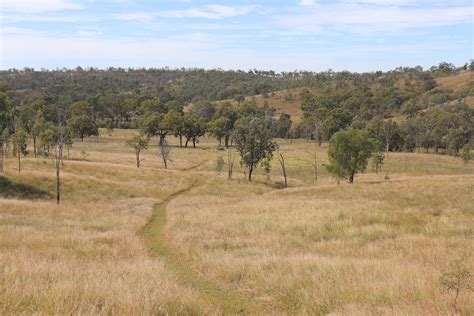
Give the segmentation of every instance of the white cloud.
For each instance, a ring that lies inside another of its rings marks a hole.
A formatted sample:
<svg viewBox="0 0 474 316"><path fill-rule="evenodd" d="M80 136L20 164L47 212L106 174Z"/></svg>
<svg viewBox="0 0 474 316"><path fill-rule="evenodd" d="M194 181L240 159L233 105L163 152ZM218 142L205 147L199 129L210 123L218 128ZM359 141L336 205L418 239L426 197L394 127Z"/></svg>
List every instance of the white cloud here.
<svg viewBox="0 0 474 316"><path fill-rule="evenodd" d="M315 0L300 0L299 4L303 6L309 6L314 5L316 4Z"/></svg>
<svg viewBox="0 0 474 316"><path fill-rule="evenodd" d="M0 4L2 11L6 12L21 13L35 13L53 11L76 10L81 9L84 7L77 3L66 0L2 0Z"/></svg>
<svg viewBox="0 0 474 316"><path fill-rule="evenodd" d="M119 20L128 21L149 22L154 21L152 20L156 17L153 13L143 12L137 12L133 13L125 13L113 14L112 16L117 19Z"/></svg>
<svg viewBox="0 0 474 316"><path fill-rule="evenodd" d="M302 54L288 54L288 52L276 52L272 55L247 49L229 48L223 48L216 38L202 33L192 33L186 35L169 38L159 38L143 42L131 39L108 39L73 37L28 36L7 36L3 37L4 47L0 64L0 69L15 67L33 66L37 68L74 67L78 65L100 67L114 66L119 67L193 67L235 69L251 69L255 68L264 69L289 70L308 68L310 66L314 67L316 62L322 70L323 64L332 61L326 56L316 56L312 53Z"/></svg>
<svg viewBox="0 0 474 316"><path fill-rule="evenodd" d="M219 19L233 17L243 15L245 15L254 11L260 6L256 5L237 6L235 7L212 4L213 5L208 5L203 8L199 9L172 10L159 12L155 15L162 17L173 18L196 18Z"/></svg>
<svg viewBox="0 0 474 316"><path fill-rule="evenodd" d="M313 8L303 10L293 13L274 17L274 23L280 28L288 32L289 31L303 35L314 34L325 34L345 32L371 34L381 32L387 33L399 32L403 30L432 27L451 25L462 23L469 23L472 19L472 7L432 8L417 8L389 7L384 6L378 7L368 7L363 5L338 3L340 4L331 4L317 5Z"/></svg>
<svg viewBox="0 0 474 316"><path fill-rule="evenodd" d="M0 35L8 35L6 34L13 35L19 35L36 34L37 32L37 31L29 29L16 27L4 27L0 28Z"/></svg>
<svg viewBox="0 0 474 316"><path fill-rule="evenodd" d="M70 16L66 15L52 16L33 14L11 14L3 16L4 21L12 23L23 22L62 22L66 23L73 22L84 22L88 21L95 20L89 16Z"/></svg>
<svg viewBox="0 0 474 316"><path fill-rule="evenodd" d="M102 34L102 32L98 30L84 29L86 30L80 30L76 33L80 36L85 37L94 37L98 36Z"/></svg>

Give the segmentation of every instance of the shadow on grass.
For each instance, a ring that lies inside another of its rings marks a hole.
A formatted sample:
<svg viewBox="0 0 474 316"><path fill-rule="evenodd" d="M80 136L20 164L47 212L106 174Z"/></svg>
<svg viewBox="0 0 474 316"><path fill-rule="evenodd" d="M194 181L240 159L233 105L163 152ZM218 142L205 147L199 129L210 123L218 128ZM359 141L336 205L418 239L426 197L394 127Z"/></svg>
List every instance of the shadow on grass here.
<svg viewBox="0 0 474 316"><path fill-rule="evenodd" d="M34 187L29 185L19 183L15 183L3 176L0 176L0 197L5 198L31 199L51 198L53 196L47 192Z"/></svg>

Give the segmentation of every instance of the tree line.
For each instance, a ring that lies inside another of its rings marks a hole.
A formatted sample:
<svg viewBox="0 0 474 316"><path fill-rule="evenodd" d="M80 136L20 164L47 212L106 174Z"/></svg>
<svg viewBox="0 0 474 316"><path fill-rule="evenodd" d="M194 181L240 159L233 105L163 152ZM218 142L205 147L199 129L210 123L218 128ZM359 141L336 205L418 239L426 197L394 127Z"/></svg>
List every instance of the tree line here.
<svg viewBox="0 0 474 316"><path fill-rule="evenodd" d="M155 137L165 166L169 157L168 134L178 137L180 147L196 146L205 134L214 136L222 147L236 146L247 169L249 181L256 166L268 162L277 147L272 138L306 138L319 144L329 140L331 148L348 139L368 150L364 157L380 158L380 152L430 150L457 156L469 151L474 132L474 110L465 104L464 98L474 95L474 86L472 82L466 88L456 92L436 89L435 77L452 75L460 71L474 70L473 62L460 69L446 62L425 71L421 67L396 69L392 71L360 74L330 71L319 73L302 72L282 73L253 71L247 72L236 72L192 70L136 70L112 69L106 70L86 69L47 71L1 71L1 78L14 85L14 90L5 83L0 84L0 118L2 161L4 149L11 145L21 171L21 156L26 155L28 138L32 139L34 155L61 157L63 148L69 149L74 140L97 135L99 127L114 128L121 127L138 129L140 133L126 143L135 150L138 167L140 164L140 152L148 147L149 140ZM300 94L303 116L301 123L295 125L288 114L276 112L267 101L262 108L243 97L245 93L266 93L278 88L303 84L318 88L315 94L306 89ZM247 85L253 85L254 90L237 90L225 97L231 96L236 102L212 102L213 98L223 97L215 95L209 96L204 92L206 84L231 86L236 82L240 84L247 81ZM363 169L364 164L346 169L333 163L329 170L338 177L346 177L351 183L355 171ZM164 86L173 88L175 92L193 83L197 86L192 95L180 96L164 93ZM123 91L113 92L122 85L128 87ZM153 80L158 80L159 84L152 89ZM366 138L370 143L359 141ZM137 80L135 86L130 81Z"/></svg>

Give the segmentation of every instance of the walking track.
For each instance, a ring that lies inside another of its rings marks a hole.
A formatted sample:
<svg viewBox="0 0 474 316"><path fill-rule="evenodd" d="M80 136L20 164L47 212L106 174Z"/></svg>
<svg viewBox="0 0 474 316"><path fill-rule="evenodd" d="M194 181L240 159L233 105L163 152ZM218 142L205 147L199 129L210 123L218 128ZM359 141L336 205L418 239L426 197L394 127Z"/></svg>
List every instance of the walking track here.
<svg viewBox="0 0 474 316"><path fill-rule="evenodd" d="M266 314L264 306L254 299L243 293L238 292L234 290L224 288L200 275L193 269L190 260L177 254L167 242L165 237L166 221L167 216L166 211L166 207L171 201L179 196L183 195L197 187L206 184L204 179L201 175L196 174L191 185L173 193L164 200L154 206L153 214L151 219L143 229L142 233L147 247L152 251L152 255L163 259L167 267L178 277L179 281L191 287L199 293L215 308L216 314L234 315L238 314L245 315L261 315Z"/></svg>

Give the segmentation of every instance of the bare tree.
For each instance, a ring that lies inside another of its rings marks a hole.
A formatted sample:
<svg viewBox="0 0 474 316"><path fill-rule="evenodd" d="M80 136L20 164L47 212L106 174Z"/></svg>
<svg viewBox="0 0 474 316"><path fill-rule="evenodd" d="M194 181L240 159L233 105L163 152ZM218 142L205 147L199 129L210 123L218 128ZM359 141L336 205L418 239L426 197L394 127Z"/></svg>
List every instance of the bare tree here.
<svg viewBox="0 0 474 316"><path fill-rule="evenodd" d="M56 179L56 188L57 190L56 199L58 206L60 203L60 188L61 184L60 179L60 172L61 164L62 158L61 160L62 154L62 144L60 140L56 145L55 153L55 157Z"/></svg>
<svg viewBox="0 0 474 316"><path fill-rule="evenodd" d="M0 138L0 173L4 174L4 145L2 140Z"/></svg>
<svg viewBox="0 0 474 316"><path fill-rule="evenodd" d="M311 163L313 167L314 171L315 180L317 181L318 179L318 167L317 162L318 164L317 157L317 152L318 142L319 141L315 140L314 148L314 152L312 152L308 151L308 152L311 156L313 159L312 163Z"/></svg>
<svg viewBox="0 0 474 316"><path fill-rule="evenodd" d="M0 136L0 173L4 173L4 160L6 157L5 153L6 151L6 145L7 141L4 135L9 132L7 131L9 130L5 129Z"/></svg>
<svg viewBox="0 0 474 316"><path fill-rule="evenodd" d="M56 177L56 201L58 205L60 204L61 194L60 195L61 190L60 171L61 167L63 163L63 146L66 141L66 135L65 128L63 125L61 114L59 114L59 125L57 131L57 136L55 148L55 153L53 159L55 163Z"/></svg>
<svg viewBox="0 0 474 316"><path fill-rule="evenodd" d="M284 188L286 188L288 187L287 178L286 168L285 164L284 153L280 153L279 149L278 151L279 163L280 163L282 174L284 178Z"/></svg>
<svg viewBox="0 0 474 316"><path fill-rule="evenodd" d="M232 156L232 149L230 146L228 149L228 179L230 179L232 178L234 162L235 161L235 157Z"/></svg>
<svg viewBox="0 0 474 316"><path fill-rule="evenodd" d="M163 161L165 168L166 170L167 168L168 161L170 161L170 153L171 149L169 145L166 140L165 138L161 139L158 145L158 154L162 161Z"/></svg>

